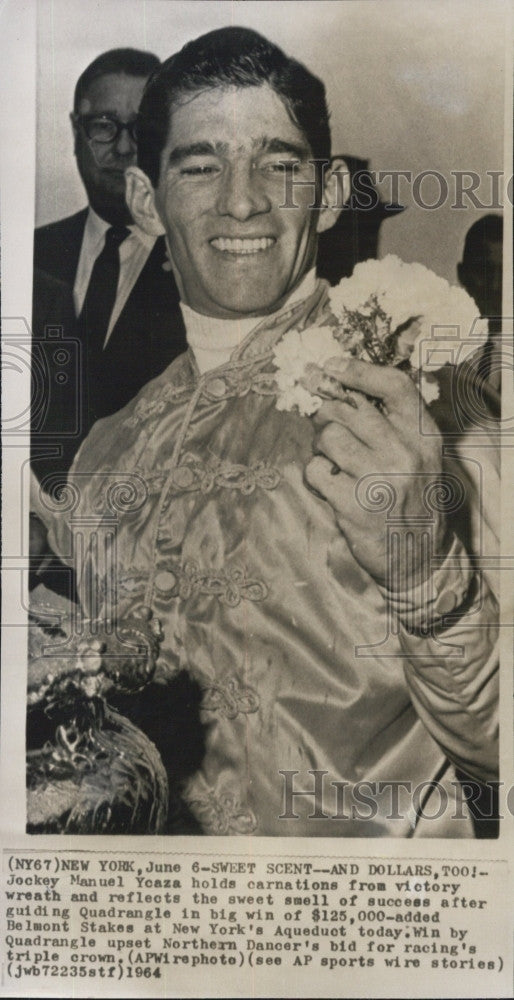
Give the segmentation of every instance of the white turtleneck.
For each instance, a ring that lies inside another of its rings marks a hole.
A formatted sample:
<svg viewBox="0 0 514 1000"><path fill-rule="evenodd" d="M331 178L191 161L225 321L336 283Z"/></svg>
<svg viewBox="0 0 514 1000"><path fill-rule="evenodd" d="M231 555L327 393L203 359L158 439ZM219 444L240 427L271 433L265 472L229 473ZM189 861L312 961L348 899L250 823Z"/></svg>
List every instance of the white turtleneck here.
<svg viewBox="0 0 514 1000"><path fill-rule="evenodd" d="M271 321L277 314L296 302L306 298L314 291L316 280L315 268L308 272L283 306L274 313L263 316L254 316L230 320L223 318L210 317L197 312L181 302L188 343L193 353L201 375L228 362L233 352L256 326L265 318Z"/></svg>

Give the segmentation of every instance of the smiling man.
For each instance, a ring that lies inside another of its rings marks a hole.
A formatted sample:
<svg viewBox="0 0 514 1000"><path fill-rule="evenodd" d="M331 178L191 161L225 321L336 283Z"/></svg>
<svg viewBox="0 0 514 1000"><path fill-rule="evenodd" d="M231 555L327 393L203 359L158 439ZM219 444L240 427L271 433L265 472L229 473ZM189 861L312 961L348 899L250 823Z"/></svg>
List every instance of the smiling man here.
<svg viewBox="0 0 514 1000"><path fill-rule="evenodd" d="M315 263L317 232L327 223L311 207L315 188L310 145L288 113L283 102L269 86L262 86L256 100L255 88L207 91L194 98L194 120L188 103L176 109L168 142L163 150L155 203L160 219L174 222L166 227L170 250L179 278L183 299L199 313L230 319L277 310ZM298 207L293 210L280 209L284 196L284 172L299 163L295 184L305 183L300 190ZM130 183L136 189L139 178L132 173Z"/></svg>
<svg viewBox="0 0 514 1000"><path fill-rule="evenodd" d="M83 445L69 478L81 491L74 518L93 518L97 527L112 518L113 484L128 480L130 488L115 510L119 518L115 548L93 539L79 568L85 612L109 619L159 622L161 641L157 680L164 685L185 668L203 688L204 761L183 790L184 799L205 833L307 836L473 836L453 766L485 782L496 774L495 600L484 583L480 592L465 548L440 510L432 510L431 551L426 546L427 510L422 487L441 474L441 439L427 412L419 432L421 399L407 375L354 360L330 371L355 393L353 406L329 397L314 419L278 409L273 348L287 330L312 331L330 316L327 285L314 277L317 236L337 218L345 176L329 167L330 137L324 87L316 77L252 30L228 28L202 36L166 62L144 90L138 128L138 164L127 171L128 204L139 225L152 236L165 234L185 318L189 349L120 413L98 424ZM378 503L376 513L357 500L358 483L369 475L392 485L399 550L393 563L388 550L388 512ZM59 552L70 552L69 527L64 516L53 534ZM108 586L111 559L115 559L116 593ZM286 175L294 181L294 200L286 198Z"/></svg>

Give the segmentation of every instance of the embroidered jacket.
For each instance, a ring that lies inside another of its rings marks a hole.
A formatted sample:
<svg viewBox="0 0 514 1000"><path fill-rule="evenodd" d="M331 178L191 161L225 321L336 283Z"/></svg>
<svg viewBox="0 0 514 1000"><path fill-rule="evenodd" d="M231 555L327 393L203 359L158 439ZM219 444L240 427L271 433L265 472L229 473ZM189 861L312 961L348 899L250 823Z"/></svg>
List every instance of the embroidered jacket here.
<svg viewBox="0 0 514 1000"><path fill-rule="evenodd" d="M187 802L207 834L322 836L472 836L471 827L451 762L484 781L496 776L496 602L484 578L478 587L462 544L457 539L445 564L434 569L431 593L419 609L398 601L393 605L354 559L329 505L306 487L302 473L312 454L313 427L310 418L277 410L271 349L286 329L309 327L326 309L326 286L321 281L312 296L257 326L223 366L200 377L191 352L186 352L122 411L96 424L79 452L69 479L73 511L58 519L54 544L71 558L71 532L90 535L78 589L89 614L122 619L151 609L162 625L161 677L186 667L204 688L203 717L206 727L206 757L186 789ZM440 782L431 804L427 803L432 781ZM416 626L408 632L402 625L402 615ZM478 504L469 479L469 503ZM393 784L399 796L399 808L394 806ZM440 618L455 609L453 620Z"/></svg>

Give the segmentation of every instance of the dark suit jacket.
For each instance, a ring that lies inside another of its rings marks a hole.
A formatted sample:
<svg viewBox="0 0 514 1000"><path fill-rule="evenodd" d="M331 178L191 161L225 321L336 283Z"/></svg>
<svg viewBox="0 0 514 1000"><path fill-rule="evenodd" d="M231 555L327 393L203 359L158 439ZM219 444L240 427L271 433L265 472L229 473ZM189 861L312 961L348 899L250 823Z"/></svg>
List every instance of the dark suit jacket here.
<svg viewBox="0 0 514 1000"><path fill-rule="evenodd" d="M79 355L78 372L73 376L78 416L76 432L64 427L62 392L57 403L56 375L62 378L62 371L54 369L54 351L46 349L49 372L47 417L38 431L38 441L51 439L61 445L62 460L57 459L52 467L59 471L68 468L79 444L97 419L111 414L128 403L147 382L161 373L186 346L185 335L177 288L172 273L161 266L167 260L164 237L158 238L142 270L114 327L105 350L97 358L88 347L88 330L70 316L69 302L75 279L87 215L85 209L72 216L36 229L34 243L34 262L38 277L34 282L33 325L34 338L42 343L50 327L61 326L63 337L75 341L74 353ZM52 283L55 288L68 289L67 304L65 295L48 295L48 288ZM34 464L35 473L43 472L41 462L39 468ZM68 381L68 406L72 406Z"/></svg>

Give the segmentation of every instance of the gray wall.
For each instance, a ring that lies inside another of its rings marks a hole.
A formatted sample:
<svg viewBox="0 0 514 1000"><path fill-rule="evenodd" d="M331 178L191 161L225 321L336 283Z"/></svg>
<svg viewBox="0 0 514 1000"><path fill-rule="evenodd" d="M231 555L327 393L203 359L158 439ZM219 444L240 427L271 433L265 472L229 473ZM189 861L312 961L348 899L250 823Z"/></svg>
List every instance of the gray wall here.
<svg viewBox="0 0 514 1000"><path fill-rule="evenodd" d="M200 32L232 23L256 27L308 65L326 81L332 116L334 150L368 159L372 170L440 171L454 192L451 170L473 170L486 178L478 192L485 204L491 199L486 171L502 171L503 161L505 31L508 3L501 0L361 0L322 2L202 2L178 2L165 0L39 0L36 224L66 216L86 203L75 168L69 120L74 83L82 70L101 50L126 45L150 49L163 59ZM395 252L407 260L419 260L453 282L465 232L482 211L451 209L453 198L433 212L416 206L409 183L401 182L400 199L409 209L399 217L387 219L382 228L380 254ZM440 186L426 181L420 191L424 202L436 201ZM391 191L387 182L380 185L384 196Z"/></svg>

